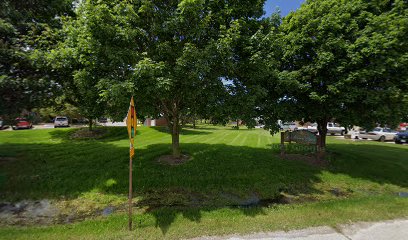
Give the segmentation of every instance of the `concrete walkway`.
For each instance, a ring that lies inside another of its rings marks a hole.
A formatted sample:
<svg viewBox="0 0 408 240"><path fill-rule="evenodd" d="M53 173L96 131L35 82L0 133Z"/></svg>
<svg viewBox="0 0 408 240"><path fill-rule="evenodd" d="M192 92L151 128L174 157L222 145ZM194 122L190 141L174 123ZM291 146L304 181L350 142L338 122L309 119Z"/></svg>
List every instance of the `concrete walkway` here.
<svg viewBox="0 0 408 240"><path fill-rule="evenodd" d="M234 240L249 239L253 240L257 239L262 240L408 240L408 219L401 219L397 220L369 223L358 223L350 225L341 225L337 230L330 227L318 227L299 230L295 230L287 232L280 231L278 232L257 233L246 235L231 235L220 237L206 237L194 238L197 240L219 240L223 239Z"/></svg>

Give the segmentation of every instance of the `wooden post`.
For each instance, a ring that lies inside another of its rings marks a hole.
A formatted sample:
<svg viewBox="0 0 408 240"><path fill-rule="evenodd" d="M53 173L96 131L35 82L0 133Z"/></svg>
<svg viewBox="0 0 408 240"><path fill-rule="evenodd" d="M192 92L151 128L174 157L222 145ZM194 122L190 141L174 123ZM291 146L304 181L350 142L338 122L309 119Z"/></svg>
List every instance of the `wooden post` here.
<svg viewBox="0 0 408 240"><path fill-rule="evenodd" d="M285 132L281 132L281 146L280 144L281 152L281 157L284 157L285 151L284 140L285 142Z"/></svg>
<svg viewBox="0 0 408 240"><path fill-rule="evenodd" d="M129 191L128 202L129 206L128 213L129 214L128 218L128 223L129 231L133 230L132 229L132 157L130 157L129 166Z"/></svg>

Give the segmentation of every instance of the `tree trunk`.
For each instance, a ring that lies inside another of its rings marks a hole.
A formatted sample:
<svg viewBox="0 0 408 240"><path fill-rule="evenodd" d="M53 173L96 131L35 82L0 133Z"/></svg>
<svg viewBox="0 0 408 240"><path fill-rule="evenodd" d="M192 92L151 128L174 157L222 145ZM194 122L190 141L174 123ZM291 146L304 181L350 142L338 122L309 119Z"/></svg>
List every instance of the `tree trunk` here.
<svg viewBox="0 0 408 240"><path fill-rule="evenodd" d="M239 128L239 119L236 120L236 126L238 130Z"/></svg>
<svg viewBox="0 0 408 240"><path fill-rule="evenodd" d="M193 117L193 129L196 129L196 119L194 114Z"/></svg>
<svg viewBox="0 0 408 240"><path fill-rule="evenodd" d="M180 158L181 154L180 144L179 139L180 128L179 124L179 120L177 116L174 116L173 119L171 128L172 138L172 154L174 158Z"/></svg>
<svg viewBox="0 0 408 240"><path fill-rule="evenodd" d="M320 147L321 153L324 153L325 151L326 145L327 127L327 120L324 119L322 120L317 121L318 126L317 126L320 137Z"/></svg>
<svg viewBox="0 0 408 240"><path fill-rule="evenodd" d="M89 118L89 131L90 131L94 130L92 129L93 125L93 121L92 118Z"/></svg>

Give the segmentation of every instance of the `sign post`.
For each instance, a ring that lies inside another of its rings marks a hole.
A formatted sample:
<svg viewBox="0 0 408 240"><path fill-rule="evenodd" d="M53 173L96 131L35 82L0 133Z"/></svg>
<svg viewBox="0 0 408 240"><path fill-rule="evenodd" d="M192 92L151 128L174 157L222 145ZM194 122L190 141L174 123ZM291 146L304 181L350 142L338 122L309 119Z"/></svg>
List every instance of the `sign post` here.
<svg viewBox="0 0 408 240"><path fill-rule="evenodd" d="M128 210L129 217L128 221L128 225L130 232L132 229L132 195L133 191L132 186L132 171L133 169L132 165L132 161L134 154L134 138L136 133L137 121L136 113L133 98L133 96L132 96L127 116L127 121L126 119L128 133L130 142L129 159L129 186L128 205L129 203Z"/></svg>

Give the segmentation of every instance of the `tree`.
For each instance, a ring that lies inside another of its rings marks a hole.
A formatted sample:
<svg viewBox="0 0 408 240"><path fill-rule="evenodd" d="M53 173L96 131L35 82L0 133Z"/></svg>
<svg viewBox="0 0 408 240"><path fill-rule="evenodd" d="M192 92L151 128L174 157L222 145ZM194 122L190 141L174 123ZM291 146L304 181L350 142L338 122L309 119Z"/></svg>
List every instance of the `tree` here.
<svg viewBox="0 0 408 240"><path fill-rule="evenodd" d="M169 1L157 0L128 2L118 1L83 1L77 9L77 19L69 21L66 42L69 47L64 46L59 49L69 49L72 54L65 54L62 59L66 59L73 55L81 61L73 68L75 74L80 72L94 78L102 99L107 103L107 111L111 116L122 117L130 96L134 94L138 115L165 116L172 136L172 155L177 158L181 155L179 140L181 118L193 110L210 114L211 106L219 105L220 101L217 96L225 92L221 79L226 75L231 51L231 43L240 35L240 22L259 17L263 14L263 1L258 0L225 2L221 1L205 1L199 0Z"/></svg>
<svg viewBox="0 0 408 240"><path fill-rule="evenodd" d="M15 115L19 115L23 109L29 110L49 103L58 93L58 88L53 73L39 66L35 60L34 56L35 51L41 49L45 49L55 44L55 39L54 30L62 27L58 16L68 15L72 14L71 5L72 1L63 0L17 1L6 0L0 2L0 97L0 115L7 115L11 117Z"/></svg>
<svg viewBox="0 0 408 240"><path fill-rule="evenodd" d="M227 115L232 119L237 121L237 129L239 120L243 120L248 128L253 128L256 124L256 119L259 113L259 106L265 101L265 90L262 85L262 80L269 77L269 82L273 80L270 73L271 63L268 63L259 61L260 56L259 51L265 47L262 41L272 28L278 25L280 18L278 14L274 14L269 18L259 20L253 19L241 23L241 29L239 37L234 43L232 47L232 52L231 65L228 69L228 78L225 84L228 92L224 107Z"/></svg>
<svg viewBox="0 0 408 240"><path fill-rule="evenodd" d="M264 117L269 126L273 127L278 119L287 120L300 119L317 122L323 148L326 144L327 122L334 119L338 122L365 126L379 123L386 124L391 124L401 120L402 113L407 111L407 69L408 63L407 52L408 43L406 39L408 32L407 6L405 1L371 1L359 0L347 1L325 0L308 0L300 8L283 19L278 40L270 43L275 46L272 59L280 61L279 80L268 88L268 94L273 103L268 106L263 106Z"/></svg>

